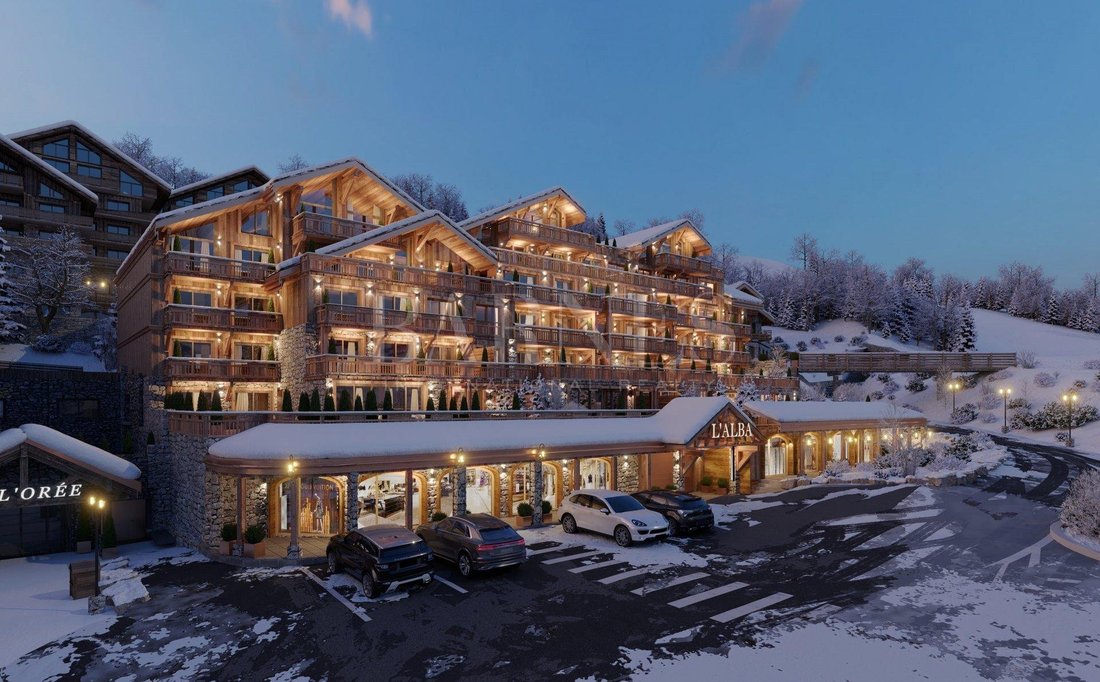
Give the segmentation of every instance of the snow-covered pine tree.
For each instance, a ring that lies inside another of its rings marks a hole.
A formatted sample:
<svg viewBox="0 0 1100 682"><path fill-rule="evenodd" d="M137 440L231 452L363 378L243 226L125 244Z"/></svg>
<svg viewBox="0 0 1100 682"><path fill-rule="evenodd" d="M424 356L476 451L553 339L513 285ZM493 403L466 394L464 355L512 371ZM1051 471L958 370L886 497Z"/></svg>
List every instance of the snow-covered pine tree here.
<svg viewBox="0 0 1100 682"><path fill-rule="evenodd" d="M1062 320L1061 313L1056 291L1052 289L1048 297L1041 316L1040 321L1047 324L1060 324Z"/></svg>
<svg viewBox="0 0 1100 682"><path fill-rule="evenodd" d="M13 261L13 273L8 294L20 308L34 312L40 333L47 334L55 317L64 310L82 308L89 301L89 288L84 284L90 268L85 250L85 244L77 234L68 227L62 227L58 233L58 238L29 240L26 246L15 248L18 258Z"/></svg>
<svg viewBox="0 0 1100 682"><path fill-rule="evenodd" d="M759 390L754 380L750 379L745 379L738 385L734 399L737 404L740 405L747 401L754 401L759 400L760 395Z"/></svg>
<svg viewBox="0 0 1100 682"><path fill-rule="evenodd" d="M903 343L908 343L912 340L912 336L909 319L909 313L910 307L906 305L906 300L908 296L908 292L902 288L896 288L894 292L894 302L892 314L892 322L891 326L893 334Z"/></svg>
<svg viewBox="0 0 1100 682"><path fill-rule="evenodd" d="M0 227L0 341L12 339L24 328L16 319L19 310L9 294L11 282L8 276L8 265L5 260L10 248L3 236L3 229Z"/></svg>
<svg viewBox="0 0 1100 682"><path fill-rule="evenodd" d="M963 308L959 320L953 340L951 350L957 352L967 352L975 349L975 333L973 316L969 308Z"/></svg>
<svg viewBox="0 0 1100 682"><path fill-rule="evenodd" d="M1080 317L1080 329L1085 331L1094 332L1098 331L1098 325L1096 301L1097 300L1093 299L1089 301Z"/></svg>

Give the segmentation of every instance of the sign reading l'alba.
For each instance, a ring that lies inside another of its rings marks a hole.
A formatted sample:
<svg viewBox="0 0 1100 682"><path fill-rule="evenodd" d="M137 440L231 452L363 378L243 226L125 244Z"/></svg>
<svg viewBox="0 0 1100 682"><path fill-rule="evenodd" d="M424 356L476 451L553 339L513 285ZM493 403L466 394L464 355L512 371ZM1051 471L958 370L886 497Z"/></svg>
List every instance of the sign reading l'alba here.
<svg viewBox="0 0 1100 682"><path fill-rule="evenodd" d="M750 439L752 435L748 425L743 422L715 422L711 424L711 438L716 439L734 438L741 439Z"/></svg>
<svg viewBox="0 0 1100 682"><path fill-rule="evenodd" d="M83 484L78 483L72 484L61 483L57 485L41 486L30 486L10 488L0 488L0 503L17 500L27 502L54 499L73 499L81 497Z"/></svg>

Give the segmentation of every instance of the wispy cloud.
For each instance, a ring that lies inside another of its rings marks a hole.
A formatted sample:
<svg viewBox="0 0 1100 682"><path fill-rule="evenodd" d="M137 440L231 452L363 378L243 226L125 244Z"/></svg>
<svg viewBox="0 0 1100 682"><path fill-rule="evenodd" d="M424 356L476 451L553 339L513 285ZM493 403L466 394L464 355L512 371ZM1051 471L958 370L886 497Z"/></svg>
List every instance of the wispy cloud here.
<svg viewBox="0 0 1100 682"><path fill-rule="evenodd" d="M373 16L370 8L365 0L326 0L326 6L328 13L332 18L340 21L348 28L354 31L358 31L366 37L371 38L373 34Z"/></svg>
<svg viewBox="0 0 1100 682"><path fill-rule="evenodd" d="M763 63L773 51L801 6L803 0L757 0L737 16L735 40L724 58L723 65L731 71L754 67Z"/></svg>

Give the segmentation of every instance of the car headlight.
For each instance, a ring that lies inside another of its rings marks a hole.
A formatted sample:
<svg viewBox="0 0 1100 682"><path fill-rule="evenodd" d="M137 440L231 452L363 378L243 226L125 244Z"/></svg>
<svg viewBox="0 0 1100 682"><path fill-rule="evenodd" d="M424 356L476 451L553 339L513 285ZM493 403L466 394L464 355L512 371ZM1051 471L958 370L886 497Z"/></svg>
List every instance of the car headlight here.
<svg viewBox="0 0 1100 682"><path fill-rule="evenodd" d="M636 519L632 519L631 522L634 526L639 527L646 527L646 523Z"/></svg>

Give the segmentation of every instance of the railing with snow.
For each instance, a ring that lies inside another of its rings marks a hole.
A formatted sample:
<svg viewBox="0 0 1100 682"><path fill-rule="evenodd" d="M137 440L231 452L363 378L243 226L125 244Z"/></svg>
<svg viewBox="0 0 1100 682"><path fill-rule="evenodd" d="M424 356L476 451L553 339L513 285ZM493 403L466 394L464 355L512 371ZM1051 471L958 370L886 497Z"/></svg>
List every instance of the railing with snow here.
<svg viewBox="0 0 1100 682"><path fill-rule="evenodd" d="M1017 366L1016 353L972 353L950 352L907 353L893 352L854 352L850 353L800 353L794 363L797 372L823 372L828 373L851 372L930 372L947 371L968 372L991 371Z"/></svg>

